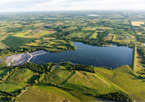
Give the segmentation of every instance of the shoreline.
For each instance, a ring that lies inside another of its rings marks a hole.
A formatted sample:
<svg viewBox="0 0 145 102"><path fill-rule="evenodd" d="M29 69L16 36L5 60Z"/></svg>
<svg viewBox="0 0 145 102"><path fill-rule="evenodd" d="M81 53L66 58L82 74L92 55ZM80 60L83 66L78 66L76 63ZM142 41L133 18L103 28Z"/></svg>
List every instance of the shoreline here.
<svg viewBox="0 0 145 102"><path fill-rule="evenodd" d="M47 52L43 50L38 50L40 51L35 51L31 53L28 52L24 53L11 55L0 59L1 62L3 59L6 59L5 63L9 66L14 66L21 65L25 63L30 61L33 57L34 56L42 55L43 54L47 53Z"/></svg>

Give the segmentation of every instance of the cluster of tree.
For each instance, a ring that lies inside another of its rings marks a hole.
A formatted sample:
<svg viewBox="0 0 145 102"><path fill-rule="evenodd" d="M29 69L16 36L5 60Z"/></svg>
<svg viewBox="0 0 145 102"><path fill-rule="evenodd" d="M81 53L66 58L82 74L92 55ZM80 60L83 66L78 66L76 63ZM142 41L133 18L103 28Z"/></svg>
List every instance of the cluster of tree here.
<svg viewBox="0 0 145 102"><path fill-rule="evenodd" d="M7 28L6 32L8 33L12 32L16 32L24 30L23 29L23 27L18 27L16 28Z"/></svg>
<svg viewBox="0 0 145 102"><path fill-rule="evenodd" d="M73 63L69 62L61 62L59 65L67 67L71 67L72 68L74 66Z"/></svg>
<svg viewBox="0 0 145 102"><path fill-rule="evenodd" d="M1 101L9 101L7 102L12 101L16 98L15 97L13 94L8 93L4 91L0 91L0 95Z"/></svg>
<svg viewBox="0 0 145 102"><path fill-rule="evenodd" d="M0 83L1 83L6 80L9 76L9 70L6 74L1 77L0 78Z"/></svg>
<svg viewBox="0 0 145 102"><path fill-rule="evenodd" d="M36 78L33 83L36 84L37 84L42 81L45 77L45 73L43 73L38 77L40 78Z"/></svg>
<svg viewBox="0 0 145 102"><path fill-rule="evenodd" d="M69 62L64 62L60 63L61 66L65 66L68 70L77 70L86 71L90 72L95 73L94 68L93 66L86 65L78 64L74 65L73 63Z"/></svg>
<svg viewBox="0 0 145 102"><path fill-rule="evenodd" d="M142 75L145 75L145 69L143 69L137 72L138 73Z"/></svg>
<svg viewBox="0 0 145 102"><path fill-rule="evenodd" d="M5 70L9 70L10 71L6 71L8 72L4 75L0 77L0 83L4 82L6 79L7 81L7 79L10 75L16 71L17 71L18 67L16 67L12 69L11 70L11 66L10 68L6 68Z"/></svg>
<svg viewBox="0 0 145 102"><path fill-rule="evenodd" d="M145 40L145 39L143 35L136 35L136 37L139 42L143 42L144 44Z"/></svg>
<svg viewBox="0 0 145 102"><path fill-rule="evenodd" d="M60 39L62 39L73 32L74 31L58 31L60 32L56 32L55 34L48 35L48 37L54 37Z"/></svg>
<svg viewBox="0 0 145 102"><path fill-rule="evenodd" d="M36 72L41 73L49 72L50 71L52 66L56 65L56 63L52 63L52 62L46 64L40 65L34 63L28 62L26 63L25 63L22 65L18 67L23 68L28 68Z"/></svg>
<svg viewBox="0 0 145 102"><path fill-rule="evenodd" d="M111 41L107 41L107 43L116 44L118 46L128 46L129 48L133 48L134 44L135 43L129 43L121 42Z"/></svg>
<svg viewBox="0 0 145 102"><path fill-rule="evenodd" d="M133 100L131 98L122 92L114 92L116 93L111 93L100 95L98 96L100 97L111 100L116 101L126 101L124 102L128 101L131 102Z"/></svg>
<svg viewBox="0 0 145 102"><path fill-rule="evenodd" d="M144 63L145 65L145 48L141 46L139 46L137 47L140 52L142 53L143 57L142 63Z"/></svg>
<svg viewBox="0 0 145 102"><path fill-rule="evenodd" d="M60 65L65 67L69 70L72 70L73 66L74 67L73 63L69 62L63 62L58 65Z"/></svg>
<svg viewBox="0 0 145 102"><path fill-rule="evenodd" d="M13 48L13 47L5 49L0 49L0 58L2 58L9 55L21 53L32 52L39 50L45 50L45 48L39 47L28 47L30 46L23 48L17 47L19 48Z"/></svg>
<svg viewBox="0 0 145 102"><path fill-rule="evenodd" d="M92 66L86 65L79 64L75 65L76 66L72 69L77 70L87 71L90 72L95 73L94 67Z"/></svg>

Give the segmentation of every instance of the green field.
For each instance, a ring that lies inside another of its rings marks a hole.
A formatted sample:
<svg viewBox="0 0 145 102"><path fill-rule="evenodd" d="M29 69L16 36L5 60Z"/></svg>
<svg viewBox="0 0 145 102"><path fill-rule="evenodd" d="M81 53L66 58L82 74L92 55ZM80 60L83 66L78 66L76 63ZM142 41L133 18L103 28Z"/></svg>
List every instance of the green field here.
<svg viewBox="0 0 145 102"><path fill-rule="evenodd" d="M143 80L145 79L140 79L142 78L136 76L133 71L131 67L130 69L130 67L126 65L127 66L122 66L113 70L111 70L100 68L95 68L96 72L99 73L106 78L112 82L117 85L124 90L130 95L134 97L133 98L137 101L145 100L145 90L144 86L145 84Z"/></svg>
<svg viewBox="0 0 145 102"><path fill-rule="evenodd" d="M2 44L3 42L6 46L13 47L19 47L27 43L32 41L33 40L35 39L33 38L28 38L18 37L10 36L8 37L4 40L2 40Z"/></svg>
<svg viewBox="0 0 145 102"><path fill-rule="evenodd" d="M72 101L78 101L76 102L80 101L74 97L67 92L56 87L43 84L39 84L35 86L34 86L30 89L24 94L19 98L18 99L17 101L65 101L63 100Z"/></svg>

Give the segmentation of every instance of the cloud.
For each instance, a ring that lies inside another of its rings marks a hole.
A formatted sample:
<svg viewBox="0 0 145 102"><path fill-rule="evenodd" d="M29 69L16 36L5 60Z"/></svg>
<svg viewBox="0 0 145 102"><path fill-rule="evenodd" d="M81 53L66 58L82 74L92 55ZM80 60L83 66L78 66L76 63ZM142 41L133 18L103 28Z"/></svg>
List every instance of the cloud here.
<svg viewBox="0 0 145 102"><path fill-rule="evenodd" d="M66 10L145 10L145 1L143 0L3 0L1 1L0 2L0 12L17 11L43 11Z"/></svg>
<svg viewBox="0 0 145 102"><path fill-rule="evenodd" d="M25 0L1 0L0 3L0 4L5 3L18 2L27 1Z"/></svg>

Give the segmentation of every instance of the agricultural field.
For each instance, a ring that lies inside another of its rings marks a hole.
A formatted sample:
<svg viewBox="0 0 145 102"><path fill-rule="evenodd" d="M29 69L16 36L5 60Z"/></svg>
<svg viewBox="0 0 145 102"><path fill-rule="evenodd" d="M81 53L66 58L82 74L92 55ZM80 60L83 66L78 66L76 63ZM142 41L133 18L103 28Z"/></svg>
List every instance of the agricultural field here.
<svg viewBox="0 0 145 102"><path fill-rule="evenodd" d="M131 24L132 22L132 26L142 26L140 25L145 23L144 22L138 21L132 21Z"/></svg>

